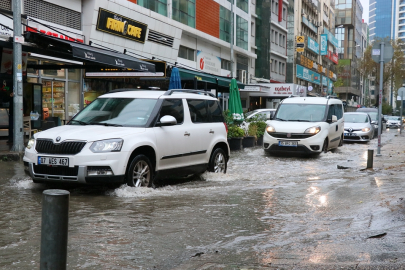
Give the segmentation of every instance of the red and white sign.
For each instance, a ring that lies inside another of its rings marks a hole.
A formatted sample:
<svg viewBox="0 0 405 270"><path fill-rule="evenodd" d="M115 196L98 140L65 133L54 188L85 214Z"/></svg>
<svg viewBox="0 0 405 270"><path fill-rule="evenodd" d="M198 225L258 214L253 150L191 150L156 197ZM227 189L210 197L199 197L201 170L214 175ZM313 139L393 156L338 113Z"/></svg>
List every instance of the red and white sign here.
<svg viewBox="0 0 405 270"><path fill-rule="evenodd" d="M337 53L333 54L329 49L328 51L327 58L329 58L333 63L338 64L338 55Z"/></svg>
<svg viewBox="0 0 405 270"><path fill-rule="evenodd" d="M218 57L205 53L202 51L197 51L197 70L217 75L221 75L221 59Z"/></svg>
<svg viewBox="0 0 405 270"><path fill-rule="evenodd" d="M260 84L260 86L264 86L269 89L268 91L264 92L250 92L249 96L261 96L266 97L264 96L273 97L278 97L282 98L287 97L291 95L306 96L306 92L307 88L294 84L286 84L282 83L278 84L274 83L269 83L271 84Z"/></svg>
<svg viewBox="0 0 405 270"><path fill-rule="evenodd" d="M40 32L40 33L64 40L73 41L81 43L84 43L84 35L74 32L78 32L75 29L67 30L60 29L59 27L51 27L55 29L53 29L43 26L43 25L30 20L29 19L27 28L26 29L27 32L32 32L36 33Z"/></svg>

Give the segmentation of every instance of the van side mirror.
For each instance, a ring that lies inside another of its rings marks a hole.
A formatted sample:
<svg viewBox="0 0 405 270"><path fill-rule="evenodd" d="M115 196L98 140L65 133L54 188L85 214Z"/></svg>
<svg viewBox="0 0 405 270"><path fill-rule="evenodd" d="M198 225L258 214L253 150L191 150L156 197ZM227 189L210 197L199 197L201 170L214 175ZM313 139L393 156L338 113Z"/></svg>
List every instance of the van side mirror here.
<svg viewBox="0 0 405 270"><path fill-rule="evenodd" d="M337 121L337 116L336 115L332 115L332 123L338 122Z"/></svg>

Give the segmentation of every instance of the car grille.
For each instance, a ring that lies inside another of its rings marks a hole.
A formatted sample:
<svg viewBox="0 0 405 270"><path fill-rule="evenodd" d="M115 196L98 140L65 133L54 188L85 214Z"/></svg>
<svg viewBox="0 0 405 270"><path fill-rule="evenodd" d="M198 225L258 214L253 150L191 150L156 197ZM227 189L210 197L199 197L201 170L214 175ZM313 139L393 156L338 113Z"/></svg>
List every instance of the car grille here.
<svg viewBox="0 0 405 270"><path fill-rule="evenodd" d="M359 131L363 130L361 129L352 129L352 132ZM343 130L348 131L349 131L349 128L346 128Z"/></svg>
<svg viewBox="0 0 405 270"><path fill-rule="evenodd" d="M313 136L315 134L311 134L303 133L305 134L297 133L288 133L275 132L270 134L270 136L277 138L300 139L305 139Z"/></svg>
<svg viewBox="0 0 405 270"><path fill-rule="evenodd" d="M45 165L33 165L34 174L56 175L59 176L77 176L78 174L78 166L72 168L70 167L53 167Z"/></svg>
<svg viewBox="0 0 405 270"><path fill-rule="evenodd" d="M69 141L63 142L59 144L54 144L52 140L50 139L38 139L35 148L38 153L45 154L55 154L74 155L78 153L82 150L86 143L87 142L77 141Z"/></svg>

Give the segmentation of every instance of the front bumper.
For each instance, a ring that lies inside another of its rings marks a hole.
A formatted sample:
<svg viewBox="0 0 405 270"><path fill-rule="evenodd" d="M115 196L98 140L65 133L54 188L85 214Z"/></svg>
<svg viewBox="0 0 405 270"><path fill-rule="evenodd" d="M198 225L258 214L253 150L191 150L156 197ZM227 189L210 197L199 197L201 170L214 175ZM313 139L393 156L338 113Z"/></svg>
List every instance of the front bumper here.
<svg viewBox="0 0 405 270"><path fill-rule="evenodd" d="M283 138L277 138L272 136L267 133L264 134L263 141L263 145L264 151L271 153L280 154L306 154L304 155L313 154L318 154L322 152L323 144L326 136L322 132L307 138L302 139L298 139L292 138L293 139ZM280 146L279 143L281 141L293 141L297 142L297 146Z"/></svg>
<svg viewBox="0 0 405 270"><path fill-rule="evenodd" d="M352 132L356 134L356 136L344 136L343 140L345 141L360 142L367 142L371 140L372 136L372 131L368 132L356 131ZM348 133L346 130L344 133Z"/></svg>

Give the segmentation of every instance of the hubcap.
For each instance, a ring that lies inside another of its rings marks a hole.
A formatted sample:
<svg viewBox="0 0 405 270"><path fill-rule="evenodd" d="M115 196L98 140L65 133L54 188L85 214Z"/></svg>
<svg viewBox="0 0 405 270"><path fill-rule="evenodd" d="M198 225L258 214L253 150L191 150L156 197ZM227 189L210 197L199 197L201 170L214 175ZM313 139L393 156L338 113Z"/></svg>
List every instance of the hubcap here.
<svg viewBox="0 0 405 270"><path fill-rule="evenodd" d="M134 166L133 175L133 182L135 187L146 186L146 188L149 184L150 178L150 169L148 165L145 161L141 160Z"/></svg>
<svg viewBox="0 0 405 270"><path fill-rule="evenodd" d="M218 153L215 157L214 164L214 172L216 173L220 173L225 171L225 158L223 154L222 153Z"/></svg>

